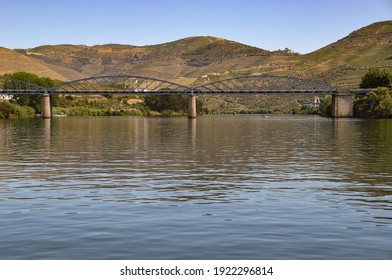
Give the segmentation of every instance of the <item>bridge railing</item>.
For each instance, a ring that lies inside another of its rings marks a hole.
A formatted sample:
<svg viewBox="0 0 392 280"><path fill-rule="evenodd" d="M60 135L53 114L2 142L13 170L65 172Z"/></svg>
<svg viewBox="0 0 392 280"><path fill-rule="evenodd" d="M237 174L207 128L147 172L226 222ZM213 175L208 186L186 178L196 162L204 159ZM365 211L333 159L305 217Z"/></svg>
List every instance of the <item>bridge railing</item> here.
<svg viewBox="0 0 392 280"><path fill-rule="evenodd" d="M43 117L51 118L50 94L165 94L188 95L189 99L188 117L192 118L196 117L196 102L195 95L208 94L303 94L329 94L333 95L334 112L333 117L343 117L352 116L352 96L338 95L337 89L327 84L292 77L280 76L250 76L226 79L213 82L193 88L167 81L159 79L137 76L104 76L81 79L60 84L50 88L45 88L22 81L15 80L4 77L0 77L0 94L44 94L44 110Z"/></svg>
<svg viewBox="0 0 392 280"><path fill-rule="evenodd" d="M221 80L198 86L193 88L160 79L138 76L124 76L104 76L87 78L63 83L50 88L46 88L25 82L2 77L0 80L0 93L17 94L41 94L45 93L56 94L180 94L260 94L282 94L286 93L295 94L337 94L337 89L327 84L297 78L282 76L248 76Z"/></svg>
<svg viewBox="0 0 392 280"><path fill-rule="evenodd" d="M59 94L133 94L184 94L190 92L191 88L178 84L159 79L137 76L127 76L105 76L95 77L77 80L61 84L48 89L48 93Z"/></svg>
<svg viewBox="0 0 392 280"><path fill-rule="evenodd" d="M47 89L43 87L23 81L8 78L4 77L0 77L0 93L5 94L43 94L47 92Z"/></svg>
<svg viewBox="0 0 392 280"><path fill-rule="evenodd" d="M281 76L273 76L261 75L259 76L249 76L225 79L213 82L194 88L194 91L199 94L281 94L285 93L294 94L318 94L322 93L327 94L334 94L338 91L336 88L330 85L308 80L293 77Z"/></svg>

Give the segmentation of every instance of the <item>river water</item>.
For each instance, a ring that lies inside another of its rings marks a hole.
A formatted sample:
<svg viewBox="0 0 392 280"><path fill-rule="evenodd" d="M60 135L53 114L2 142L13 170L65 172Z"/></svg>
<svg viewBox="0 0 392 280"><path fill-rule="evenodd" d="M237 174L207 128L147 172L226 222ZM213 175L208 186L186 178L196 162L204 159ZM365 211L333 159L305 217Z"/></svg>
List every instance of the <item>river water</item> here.
<svg viewBox="0 0 392 280"><path fill-rule="evenodd" d="M0 120L0 259L392 259L392 120L331 119L311 116L214 115L198 117L196 121L183 118L112 117L59 118L51 120L33 119Z"/></svg>

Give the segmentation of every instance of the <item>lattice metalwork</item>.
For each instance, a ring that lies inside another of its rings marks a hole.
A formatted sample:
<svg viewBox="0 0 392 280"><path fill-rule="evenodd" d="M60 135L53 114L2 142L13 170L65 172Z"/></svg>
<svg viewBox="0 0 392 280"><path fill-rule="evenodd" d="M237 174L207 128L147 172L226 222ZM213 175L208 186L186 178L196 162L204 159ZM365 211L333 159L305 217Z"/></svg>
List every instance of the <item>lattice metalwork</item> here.
<svg viewBox="0 0 392 280"><path fill-rule="evenodd" d="M77 80L61 84L48 89L22 81L0 77L0 94L41 94L45 93L56 94L194 94L281 94L285 93L298 94L337 94L337 89L327 84L292 77L278 76L248 76L217 81L194 88L189 87L159 79L137 76L103 76Z"/></svg>
<svg viewBox="0 0 392 280"><path fill-rule="evenodd" d="M136 76L102 76L100 77L95 77L77 80L58 85L48 89L49 93L60 94L184 94L188 93L192 90L185 86L158 79Z"/></svg>
<svg viewBox="0 0 392 280"><path fill-rule="evenodd" d="M305 93L314 94L322 93L329 94L336 94L337 89L329 85L298 78L281 76L245 76L247 77L231 78L214 82L194 88L194 92L197 94L279 94L283 93L300 94L307 94Z"/></svg>
<svg viewBox="0 0 392 280"><path fill-rule="evenodd" d="M46 88L33 84L26 82L18 80L11 79L3 77L0 77L0 94L41 94L46 92Z"/></svg>

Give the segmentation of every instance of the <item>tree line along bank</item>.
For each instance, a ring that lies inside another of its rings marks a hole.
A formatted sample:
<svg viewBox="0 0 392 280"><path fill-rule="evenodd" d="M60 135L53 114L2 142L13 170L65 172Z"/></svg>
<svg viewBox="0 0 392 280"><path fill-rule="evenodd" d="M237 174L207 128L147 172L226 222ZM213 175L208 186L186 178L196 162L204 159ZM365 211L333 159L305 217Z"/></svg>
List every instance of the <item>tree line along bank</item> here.
<svg viewBox="0 0 392 280"><path fill-rule="evenodd" d="M188 98L185 96L163 95L149 95L127 96L107 95L103 96L57 95L51 95L51 101L53 114L72 116L153 116L157 115L166 116L187 115ZM354 96L354 116L359 117L392 118L392 71L388 69L370 68L366 74L362 77L360 88L377 88L377 90ZM42 112L42 95L18 95L9 100L0 100L0 118L14 118L33 117ZM3 75L4 77L23 81L43 87L47 88L52 87L63 82L45 77L40 77L34 74L25 72L15 72L17 73ZM302 114L318 114L324 116L331 116L331 97L325 97L318 108L304 109L298 108L294 108L292 112ZM203 103L197 99L197 106L198 114L205 113L210 113L208 109L203 107Z"/></svg>

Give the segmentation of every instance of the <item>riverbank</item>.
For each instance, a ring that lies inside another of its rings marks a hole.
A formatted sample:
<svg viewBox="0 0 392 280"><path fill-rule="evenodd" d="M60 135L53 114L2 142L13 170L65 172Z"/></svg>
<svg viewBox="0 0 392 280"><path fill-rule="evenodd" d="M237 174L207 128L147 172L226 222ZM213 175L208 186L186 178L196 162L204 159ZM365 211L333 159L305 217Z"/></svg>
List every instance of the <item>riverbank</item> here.
<svg viewBox="0 0 392 280"><path fill-rule="evenodd" d="M56 96L52 110L52 115L71 116L187 116L187 110L173 110L169 108L171 107L154 110L145 104L145 99L138 97L116 97L94 96ZM0 119L19 118L32 118L38 116L40 116L41 110L32 107L19 105L13 100L0 101Z"/></svg>

